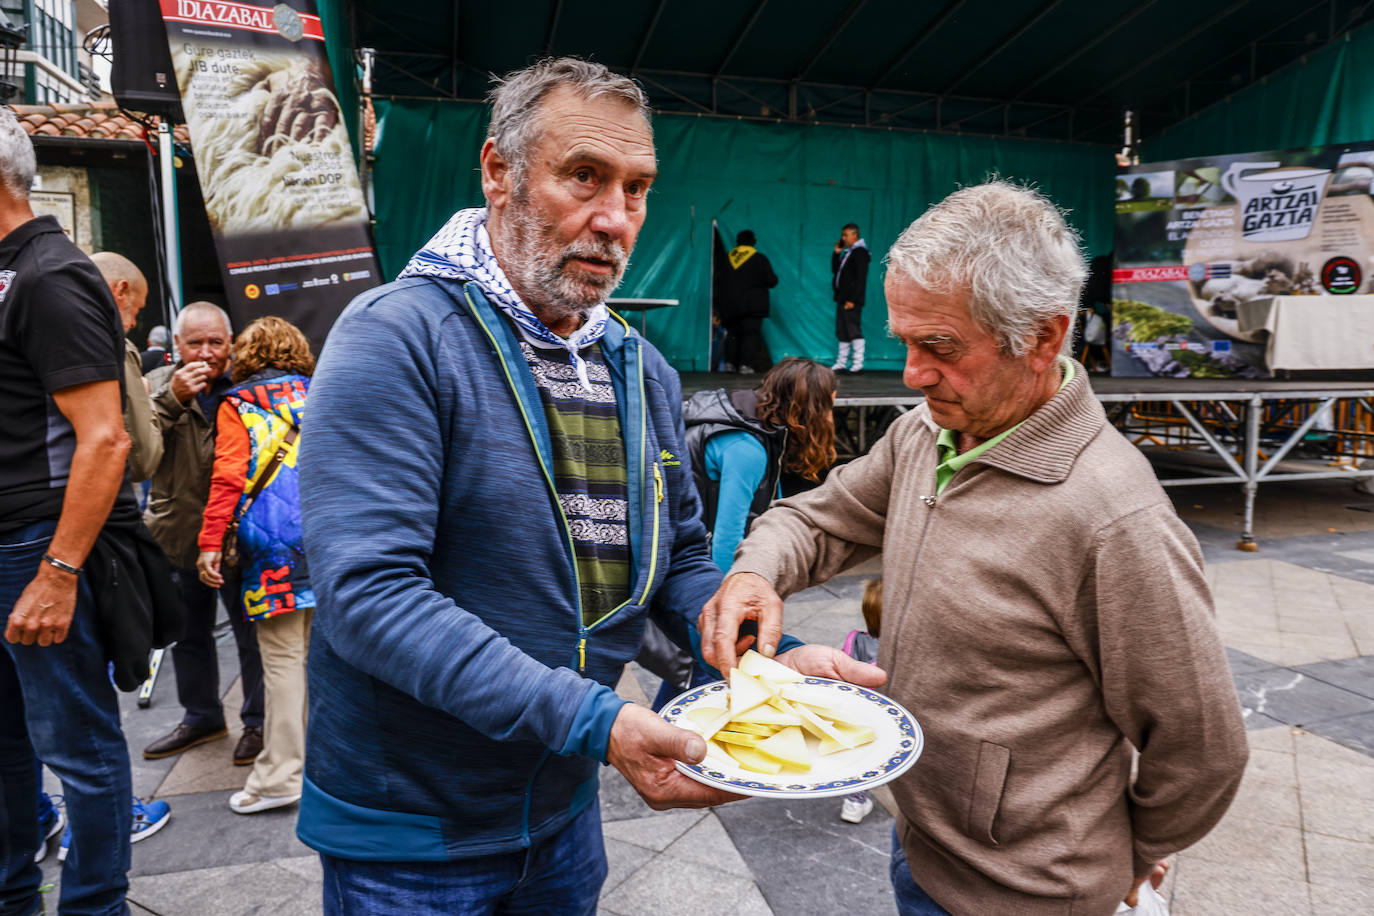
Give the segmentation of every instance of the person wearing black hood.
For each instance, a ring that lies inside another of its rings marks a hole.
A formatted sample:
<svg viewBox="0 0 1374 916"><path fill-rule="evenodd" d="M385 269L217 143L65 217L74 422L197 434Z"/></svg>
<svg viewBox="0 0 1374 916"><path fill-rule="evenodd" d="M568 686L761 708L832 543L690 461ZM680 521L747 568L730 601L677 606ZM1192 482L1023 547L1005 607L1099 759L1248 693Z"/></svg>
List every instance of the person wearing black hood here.
<svg viewBox="0 0 1374 916"><path fill-rule="evenodd" d="M725 346L726 371L752 374L761 339L761 325L771 312L769 290L777 286L778 280L767 257L755 249L756 237L752 231L744 230L737 234L737 246L728 253L728 268L720 275L720 319L728 334Z"/></svg>

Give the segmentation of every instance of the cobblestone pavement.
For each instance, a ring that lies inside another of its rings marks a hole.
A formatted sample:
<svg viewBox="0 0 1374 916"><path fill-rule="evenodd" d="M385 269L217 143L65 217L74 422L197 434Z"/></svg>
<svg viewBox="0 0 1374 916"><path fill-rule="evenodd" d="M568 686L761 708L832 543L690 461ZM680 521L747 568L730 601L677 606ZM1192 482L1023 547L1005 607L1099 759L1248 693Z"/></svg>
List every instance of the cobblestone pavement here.
<svg viewBox="0 0 1374 916"><path fill-rule="evenodd" d="M1178 855L1164 890L1177 916L1232 914L1366 914L1374 912L1374 511L1374 497L1358 495L1345 484L1277 487L1262 493L1258 554L1235 550L1238 506L1228 488L1194 488L1177 500L1203 545L1221 627L1250 729L1251 758L1239 796L1220 826L1200 843ZM610 916L748 914L894 913L886 869L893 819L881 805L859 826L839 821L839 800L800 802L755 799L708 811L652 812L610 768L603 771L602 809L610 868L601 910ZM227 800L247 773L229 762L236 734L166 761L143 761L137 752L179 720L171 670L165 670L151 709L136 710L132 696L123 697L136 793L168 800L174 812L168 828L134 847L130 901L133 912L201 916L320 913L318 860L294 837L294 810L243 817L228 811ZM861 622L857 601L870 566L788 600L786 629L808 641L837 645ZM658 685L633 666L619 688L631 700L646 702ZM234 671L233 643L226 632L221 643L221 670ZM60 874L53 854L44 865L50 881ZM226 695L226 709L237 709L237 684Z"/></svg>

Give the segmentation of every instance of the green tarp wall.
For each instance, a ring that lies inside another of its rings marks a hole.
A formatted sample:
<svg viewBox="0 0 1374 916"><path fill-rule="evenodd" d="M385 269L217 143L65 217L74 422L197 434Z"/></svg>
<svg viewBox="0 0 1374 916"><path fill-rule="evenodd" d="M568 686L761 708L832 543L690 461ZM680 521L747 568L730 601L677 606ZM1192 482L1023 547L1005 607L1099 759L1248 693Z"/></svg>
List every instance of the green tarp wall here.
<svg viewBox="0 0 1374 916"><path fill-rule="evenodd" d="M1149 163L1201 156L1234 154L1374 140L1374 24L1352 31L1339 40L1163 132L1142 141L1141 160Z"/></svg>
<svg viewBox="0 0 1374 916"><path fill-rule="evenodd" d="M1110 150L1093 146L662 115L653 123L661 173L650 196L649 214L618 296L680 299L680 306L646 313L646 333L677 369L707 370L713 218L717 218L728 248L739 230L752 228L780 279L764 334L774 360L796 354L829 361L835 356L834 307L830 299L830 253L844 223L858 222L874 255L864 319L871 368L899 369L903 358L901 347L886 335L880 259L897 235L930 205L962 185L981 181L991 172L1035 184L1067 209L1090 254L1111 250L1114 164ZM488 119L483 105L447 102L381 101L374 179L378 247L384 271L391 277L457 208L482 205L476 162Z"/></svg>

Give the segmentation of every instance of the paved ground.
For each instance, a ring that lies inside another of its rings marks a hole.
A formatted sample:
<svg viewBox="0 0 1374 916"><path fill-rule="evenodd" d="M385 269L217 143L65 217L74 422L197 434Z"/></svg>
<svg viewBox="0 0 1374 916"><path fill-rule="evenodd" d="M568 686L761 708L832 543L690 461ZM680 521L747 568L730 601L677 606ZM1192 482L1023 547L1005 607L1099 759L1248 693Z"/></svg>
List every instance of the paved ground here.
<svg viewBox="0 0 1374 916"><path fill-rule="evenodd" d="M1176 504L1202 541L1220 621L1250 729L1252 757L1239 797L1217 831L1177 857L1165 891L1177 916L1229 914L1366 914L1374 912L1374 511L1374 499L1341 482L1266 488L1257 527L1262 552L1249 554L1234 550L1240 506L1228 487L1183 490ZM838 820L839 801L753 800L705 812L651 812L613 770L603 770L602 807L610 866L601 912L620 915L894 913L886 872L892 817L880 807L858 827ZM135 791L170 801L174 819L163 832L135 846L131 896L135 912L202 916L319 913L319 868L313 855L294 838L292 810L242 817L227 810L227 798L247 773L228 761L236 734L170 761L142 762L137 751L179 719L169 669L149 710L138 710L126 696L124 721L135 766ZM789 600L786 628L806 640L836 645L860 622L858 599L865 576L862 570ZM620 686L623 695L641 702L657 688L652 676L631 670ZM233 671L232 641L225 632L221 645L222 670ZM226 697L227 708L236 709L237 686ZM55 855L44 870L57 880Z"/></svg>

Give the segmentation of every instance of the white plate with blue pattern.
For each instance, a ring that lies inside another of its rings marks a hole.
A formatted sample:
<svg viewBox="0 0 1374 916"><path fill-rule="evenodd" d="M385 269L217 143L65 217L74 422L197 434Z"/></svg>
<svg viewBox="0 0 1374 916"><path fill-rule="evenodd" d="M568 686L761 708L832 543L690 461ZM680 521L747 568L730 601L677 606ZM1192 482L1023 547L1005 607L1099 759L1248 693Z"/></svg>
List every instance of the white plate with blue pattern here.
<svg viewBox="0 0 1374 916"><path fill-rule="evenodd" d="M807 741L812 754L812 771L805 773L787 771L772 775L747 770L725 754L712 750L700 764L676 763L679 770L696 781L740 795L787 799L839 797L888 783L906 772L920 758L924 743L923 732L915 719L904 707L880 693L841 681L807 676L803 682L810 687L822 688L835 693L833 705L847 721L871 727L876 735L870 744L824 756L815 754L819 742L808 734ZM727 709L728 687L723 680L686 691L664 706L661 715L669 723L692 730L686 713L693 708Z"/></svg>

